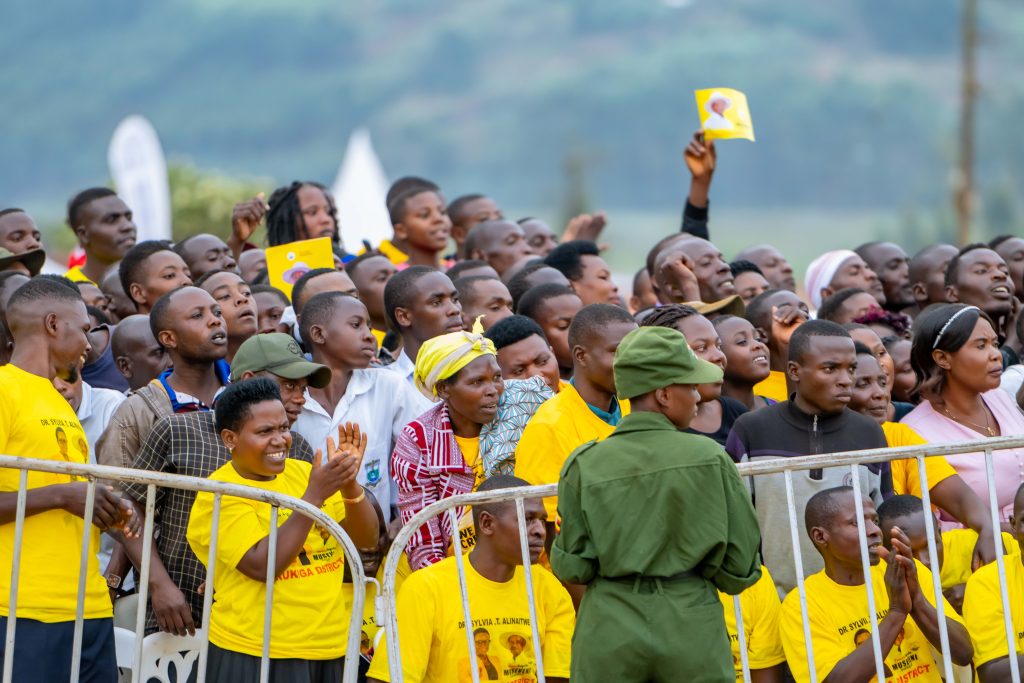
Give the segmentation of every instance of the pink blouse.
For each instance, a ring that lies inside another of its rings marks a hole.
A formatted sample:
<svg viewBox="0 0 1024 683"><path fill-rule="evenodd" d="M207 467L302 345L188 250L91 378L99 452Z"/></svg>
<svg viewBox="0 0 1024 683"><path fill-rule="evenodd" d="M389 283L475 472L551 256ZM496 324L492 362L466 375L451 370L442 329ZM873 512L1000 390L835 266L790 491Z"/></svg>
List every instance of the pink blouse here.
<svg viewBox="0 0 1024 683"><path fill-rule="evenodd" d="M947 443L985 439L981 434L949 418L944 414L935 410L926 399L900 421L910 426L930 443ZM997 503L1000 507L1001 520L1007 520L1013 509L1014 496L1024 480L1024 449L1004 449L993 451L993 462L996 487ZM981 394L982 399L995 417L1002 436L1015 436L1024 435L1024 416L1014 399L999 388ZM989 496L983 450L975 453L947 456L947 460L988 508ZM954 528L960 525L943 511L939 511L943 529Z"/></svg>

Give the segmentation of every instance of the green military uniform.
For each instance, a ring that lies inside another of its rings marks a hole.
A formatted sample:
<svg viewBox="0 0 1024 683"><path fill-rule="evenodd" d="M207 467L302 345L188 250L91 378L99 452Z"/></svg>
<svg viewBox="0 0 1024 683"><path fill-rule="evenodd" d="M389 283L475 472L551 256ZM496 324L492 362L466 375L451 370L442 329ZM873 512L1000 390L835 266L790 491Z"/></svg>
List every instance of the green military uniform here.
<svg viewBox="0 0 1024 683"><path fill-rule="evenodd" d="M718 589L733 595L754 584L760 576L759 533L756 515L733 462L716 443L705 437L682 433L662 413L641 411L634 409L605 441L583 445L570 455L562 471L558 488L561 531L553 546L550 565L558 577L567 582L588 585L577 619L572 656L572 682L639 681L735 681L735 674ZM668 385L708 382L721 378L721 369L694 357L681 333L671 329L651 327L634 331L622 341L613 364L618 395L629 399Z"/></svg>

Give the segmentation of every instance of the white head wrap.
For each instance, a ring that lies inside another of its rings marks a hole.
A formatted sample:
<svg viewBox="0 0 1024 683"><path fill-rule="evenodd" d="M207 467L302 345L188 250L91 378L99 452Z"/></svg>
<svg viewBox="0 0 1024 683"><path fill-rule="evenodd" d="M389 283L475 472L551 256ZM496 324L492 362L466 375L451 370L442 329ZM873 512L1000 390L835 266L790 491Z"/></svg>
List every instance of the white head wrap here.
<svg viewBox="0 0 1024 683"><path fill-rule="evenodd" d="M841 265L850 258L858 256L854 251L842 249L826 252L811 262L807 269L805 277L805 288L811 304L814 309L820 308L822 301L821 290L829 286Z"/></svg>

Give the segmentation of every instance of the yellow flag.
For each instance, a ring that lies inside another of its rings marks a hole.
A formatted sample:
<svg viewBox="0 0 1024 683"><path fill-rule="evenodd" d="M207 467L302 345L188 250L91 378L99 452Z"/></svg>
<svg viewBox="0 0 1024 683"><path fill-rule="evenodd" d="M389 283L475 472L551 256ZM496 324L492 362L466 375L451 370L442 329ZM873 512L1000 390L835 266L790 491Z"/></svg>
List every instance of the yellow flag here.
<svg viewBox="0 0 1024 683"><path fill-rule="evenodd" d="M751 116L745 94L737 90L726 88L711 88L695 91L698 111L706 139L720 139L743 138L753 141L755 140Z"/></svg>
<svg viewBox="0 0 1024 683"><path fill-rule="evenodd" d="M321 268L335 268L334 259L329 236L314 239L294 242L267 248L266 254L269 284L283 291L290 299L292 288L301 276L312 269Z"/></svg>

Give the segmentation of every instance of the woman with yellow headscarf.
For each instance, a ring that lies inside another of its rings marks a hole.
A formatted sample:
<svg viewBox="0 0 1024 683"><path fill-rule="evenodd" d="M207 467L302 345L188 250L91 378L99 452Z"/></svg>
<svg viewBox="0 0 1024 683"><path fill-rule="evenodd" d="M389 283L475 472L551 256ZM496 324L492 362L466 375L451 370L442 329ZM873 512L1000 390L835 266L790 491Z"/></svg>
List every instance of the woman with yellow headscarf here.
<svg viewBox="0 0 1024 683"><path fill-rule="evenodd" d="M399 490L399 505L404 523L408 522L416 513L437 500L472 491L477 484L495 472L510 469L515 443L525 423L542 402L553 395L540 378L505 383L502 379L493 342L483 337L476 325L473 332L453 332L426 341L417 354L414 377L417 388L438 404L402 429L392 456L392 472ZM407 548L410 565L415 570L443 559L454 534L446 514L430 520L414 534Z"/></svg>

